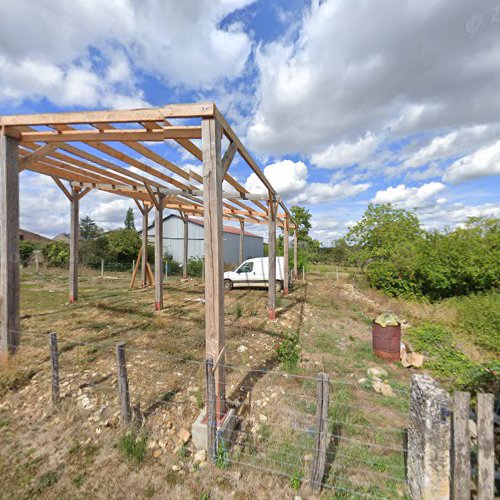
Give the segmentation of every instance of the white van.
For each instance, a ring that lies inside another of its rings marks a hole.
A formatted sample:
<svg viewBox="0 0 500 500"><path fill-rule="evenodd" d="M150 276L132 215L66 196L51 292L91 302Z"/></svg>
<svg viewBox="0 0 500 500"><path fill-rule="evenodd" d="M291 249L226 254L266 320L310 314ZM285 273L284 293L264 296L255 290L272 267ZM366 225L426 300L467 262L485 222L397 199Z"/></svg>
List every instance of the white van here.
<svg viewBox="0 0 500 500"><path fill-rule="evenodd" d="M269 276L269 258L267 257L249 259L245 261L234 271L224 272L224 289L228 291L235 287L259 287L268 288ZM284 282L283 283L284 271L284 257L276 257L276 291L279 292L283 290ZM291 286L291 274L289 271L289 286Z"/></svg>

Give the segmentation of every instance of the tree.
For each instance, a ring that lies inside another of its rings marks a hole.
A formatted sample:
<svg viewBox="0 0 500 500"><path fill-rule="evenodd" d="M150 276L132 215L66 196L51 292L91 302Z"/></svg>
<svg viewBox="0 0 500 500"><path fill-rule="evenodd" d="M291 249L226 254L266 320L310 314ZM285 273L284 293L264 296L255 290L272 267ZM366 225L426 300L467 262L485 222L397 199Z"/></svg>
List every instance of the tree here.
<svg viewBox="0 0 500 500"><path fill-rule="evenodd" d="M294 220L298 227L298 236L300 240L305 240L309 235L309 231L312 227L311 220L312 215L310 213L306 208L294 205L290 210L292 214Z"/></svg>
<svg viewBox="0 0 500 500"><path fill-rule="evenodd" d="M90 240L95 238L102 234L103 229L98 226L93 219L87 216L80 219L80 237L84 240Z"/></svg>
<svg viewBox="0 0 500 500"><path fill-rule="evenodd" d="M127 211L126 216L124 223L125 229L134 230L135 232L136 228L135 225L135 221L133 209L129 207Z"/></svg>
<svg viewBox="0 0 500 500"><path fill-rule="evenodd" d="M119 262L128 263L137 258L137 255L141 246L141 239L138 233L134 230L124 228L112 231L106 235L108 244L107 244L109 259L115 262Z"/></svg>

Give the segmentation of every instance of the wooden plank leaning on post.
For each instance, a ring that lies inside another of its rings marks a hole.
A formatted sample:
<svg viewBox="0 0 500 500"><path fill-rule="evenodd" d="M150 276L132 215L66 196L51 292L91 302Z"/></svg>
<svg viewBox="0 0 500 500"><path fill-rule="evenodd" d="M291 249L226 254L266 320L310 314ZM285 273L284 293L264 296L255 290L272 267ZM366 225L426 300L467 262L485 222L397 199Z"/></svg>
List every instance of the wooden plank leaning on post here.
<svg viewBox="0 0 500 500"><path fill-rule="evenodd" d="M213 367L214 365L212 358L206 358L206 385L207 393L206 391L207 409L207 443L208 457L215 463L217 456L215 447L216 441L217 424L216 411L216 403L215 380Z"/></svg>
<svg viewBox="0 0 500 500"><path fill-rule="evenodd" d="M477 424L478 446L478 467L477 496L478 500L489 500L494 498L495 483L495 476L494 463L495 459L494 426L493 416L494 412L494 394L477 393Z"/></svg>
<svg viewBox="0 0 500 500"><path fill-rule="evenodd" d="M118 389L120 406L121 420L121 424L124 426L128 425L131 421L132 412L131 411L129 391L125 352L125 342L121 342L116 345L116 354L118 377Z"/></svg>
<svg viewBox="0 0 500 500"><path fill-rule="evenodd" d="M269 193L269 225L268 248L268 262L269 266L268 277L268 316L269 320L276 320L276 209L277 205L274 199L273 193Z"/></svg>
<svg viewBox="0 0 500 500"><path fill-rule="evenodd" d="M317 423L317 427L314 445L313 456L310 473L310 488L315 491L320 491L322 485L326 464L326 456L328 440L328 419L329 397L329 376L325 373L319 373L317 379L318 396L316 417Z"/></svg>
<svg viewBox="0 0 500 500"><path fill-rule="evenodd" d="M49 334L49 340L51 360L51 389L52 401L55 405L59 400L59 371L58 356L57 337L56 333L53 332Z"/></svg>
<svg viewBox="0 0 500 500"><path fill-rule="evenodd" d="M452 484L453 498L457 500L466 500L470 499L470 446L469 423L469 409L470 395L469 393L457 391L454 395L454 404L452 428L453 443L452 444Z"/></svg>

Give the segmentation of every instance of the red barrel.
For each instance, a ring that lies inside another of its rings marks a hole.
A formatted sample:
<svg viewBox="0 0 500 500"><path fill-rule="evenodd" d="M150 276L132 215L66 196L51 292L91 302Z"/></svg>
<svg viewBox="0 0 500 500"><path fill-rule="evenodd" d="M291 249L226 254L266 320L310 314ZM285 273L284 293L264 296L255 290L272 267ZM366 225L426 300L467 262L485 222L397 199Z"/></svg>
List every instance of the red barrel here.
<svg viewBox="0 0 500 500"><path fill-rule="evenodd" d="M399 361L400 357L401 335L401 325L384 327L378 324L373 321L372 338L373 352L379 357L389 362Z"/></svg>

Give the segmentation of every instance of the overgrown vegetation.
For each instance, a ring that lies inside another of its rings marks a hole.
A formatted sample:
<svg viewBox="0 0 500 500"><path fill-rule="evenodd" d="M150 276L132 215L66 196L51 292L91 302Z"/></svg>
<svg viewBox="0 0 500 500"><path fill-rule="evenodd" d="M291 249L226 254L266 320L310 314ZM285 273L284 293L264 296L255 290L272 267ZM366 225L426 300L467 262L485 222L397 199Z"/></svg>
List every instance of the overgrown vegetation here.
<svg viewBox="0 0 500 500"><path fill-rule="evenodd" d="M145 459L147 447L147 435L144 433L139 433L134 430L130 430L121 436L118 442L118 448L126 458L137 465L142 463Z"/></svg>
<svg viewBox="0 0 500 500"><path fill-rule="evenodd" d="M282 364L285 371L293 372L296 370L300 356L300 348L298 331L290 335L281 337L275 346L276 352L279 360Z"/></svg>

